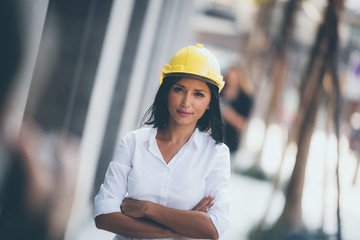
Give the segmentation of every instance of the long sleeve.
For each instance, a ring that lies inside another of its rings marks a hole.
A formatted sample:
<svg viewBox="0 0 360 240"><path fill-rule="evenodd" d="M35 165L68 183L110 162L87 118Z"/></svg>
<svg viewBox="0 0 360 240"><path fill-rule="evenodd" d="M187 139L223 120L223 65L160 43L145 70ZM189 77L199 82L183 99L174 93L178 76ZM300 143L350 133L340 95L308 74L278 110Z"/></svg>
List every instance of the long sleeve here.
<svg viewBox="0 0 360 240"><path fill-rule="evenodd" d="M127 193L127 178L132 166L131 163L132 155L131 151L132 147L129 146L129 142L124 139L122 139L117 149L116 153L112 162L110 163L106 173L104 182L101 186L99 191L95 198L94 207L94 217L95 217L101 214L105 214L115 212L121 212L120 206Z"/></svg>
<svg viewBox="0 0 360 240"><path fill-rule="evenodd" d="M215 156L215 164L211 172L207 178L206 186L207 190L206 192L211 195L215 195L215 204L210 209L208 213L209 216L217 230L219 237L225 232L229 225L228 221L229 209L229 188L230 170L229 151L225 144L216 146L218 150Z"/></svg>

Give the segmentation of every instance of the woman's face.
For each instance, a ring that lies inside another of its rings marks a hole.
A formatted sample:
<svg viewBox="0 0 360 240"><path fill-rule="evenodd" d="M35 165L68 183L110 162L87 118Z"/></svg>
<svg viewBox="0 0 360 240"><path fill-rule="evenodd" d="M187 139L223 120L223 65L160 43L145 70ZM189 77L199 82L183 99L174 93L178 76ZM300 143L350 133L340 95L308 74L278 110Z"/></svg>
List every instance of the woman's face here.
<svg viewBox="0 0 360 240"><path fill-rule="evenodd" d="M195 128L197 122L202 116L204 114L210 103L211 97L211 93L209 88L206 83L202 81L189 78L183 78L173 85L170 90L168 96L168 110L170 114L170 118L169 121L177 125L188 125Z"/></svg>

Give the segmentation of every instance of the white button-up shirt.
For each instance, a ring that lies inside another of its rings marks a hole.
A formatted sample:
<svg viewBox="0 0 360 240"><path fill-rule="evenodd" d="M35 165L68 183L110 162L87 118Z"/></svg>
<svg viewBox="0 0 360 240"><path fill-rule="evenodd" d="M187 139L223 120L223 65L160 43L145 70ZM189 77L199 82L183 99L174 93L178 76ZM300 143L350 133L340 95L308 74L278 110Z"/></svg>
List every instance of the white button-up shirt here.
<svg viewBox="0 0 360 240"><path fill-rule="evenodd" d="M220 237L228 227L229 200L230 156L228 148L225 144L218 144L208 135L196 129L188 141L176 154L167 165L164 160L156 142L157 128L142 128L126 134L121 140L113 160L109 165L104 182L95 198L94 211L94 216L115 212L121 212L120 207L125 197L153 202L168 207L185 210L192 210L206 194L215 195L215 203L207 213L212 221ZM114 239L133 239L117 235Z"/></svg>

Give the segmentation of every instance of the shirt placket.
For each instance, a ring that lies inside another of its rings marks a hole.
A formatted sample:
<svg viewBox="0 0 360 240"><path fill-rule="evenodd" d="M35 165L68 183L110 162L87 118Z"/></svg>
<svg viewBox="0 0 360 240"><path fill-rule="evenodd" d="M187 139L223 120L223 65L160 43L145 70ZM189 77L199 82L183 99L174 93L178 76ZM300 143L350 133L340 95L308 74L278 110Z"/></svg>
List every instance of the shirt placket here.
<svg viewBox="0 0 360 240"><path fill-rule="evenodd" d="M161 194L163 197L164 198L160 201L160 205L161 204L165 206L166 205L168 201L169 185L170 180L171 176L171 170L167 165L165 168L163 179L161 186Z"/></svg>

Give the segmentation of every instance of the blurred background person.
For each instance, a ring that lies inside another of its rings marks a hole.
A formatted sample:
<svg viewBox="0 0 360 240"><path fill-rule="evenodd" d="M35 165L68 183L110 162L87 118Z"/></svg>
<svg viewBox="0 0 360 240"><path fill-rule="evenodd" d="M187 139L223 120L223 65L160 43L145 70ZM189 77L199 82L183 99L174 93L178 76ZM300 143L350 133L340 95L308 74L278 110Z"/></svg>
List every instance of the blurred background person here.
<svg viewBox="0 0 360 240"><path fill-rule="evenodd" d="M241 64L237 62L230 67L224 76L225 84L224 88L221 94L222 106L222 113L225 123L225 142L228 146L232 154L238 149L241 142L241 135L247 124L251 111L253 104L253 86L244 69Z"/></svg>
<svg viewBox="0 0 360 240"><path fill-rule="evenodd" d="M18 145L12 132L7 129L6 122L8 119L8 99L12 88L15 84L14 79L21 61L22 53L18 21L18 10L15 1L2 1L0 8L1 27L2 37L0 41L1 53L1 103L1 132L0 137L1 161L0 210L0 239L19 239L23 238L38 239L45 239L46 233L46 221L44 218L44 211L31 211L30 195L34 194L25 183L32 183L33 172L27 172L24 166L32 167L31 163L27 161L32 153L24 150L25 146ZM25 142L21 141L19 143L23 144ZM45 204L42 209L46 209ZM39 194L37 197L42 198Z"/></svg>

